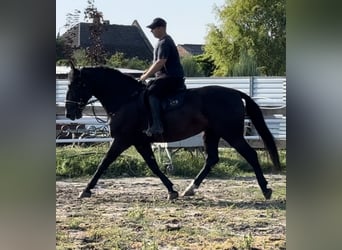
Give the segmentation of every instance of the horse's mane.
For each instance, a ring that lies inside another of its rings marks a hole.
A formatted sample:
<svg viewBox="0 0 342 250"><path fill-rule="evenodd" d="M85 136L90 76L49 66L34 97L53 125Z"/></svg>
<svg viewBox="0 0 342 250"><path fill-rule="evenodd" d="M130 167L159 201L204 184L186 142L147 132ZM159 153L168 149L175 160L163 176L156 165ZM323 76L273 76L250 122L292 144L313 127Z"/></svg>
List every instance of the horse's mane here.
<svg viewBox="0 0 342 250"><path fill-rule="evenodd" d="M100 78L104 80L108 80L123 83L127 86L128 84L132 87L141 88L142 86L143 85L132 76L124 73L116 69L110 67L104 66L96 66L94 67L85 67L81 69L81 73L83 71L92 72L93 76L97 77L98 79Z"/></svg>
<svg viewBox="0 0 342 250"><path fill-rule="evenodd" d="M102 70L106 71L111 75L116 78L118 78L126 82L137 84L139 84L137 80L132 76L121 72L121 71L118 70L113 68L101 66Z"/></svg>
<svg viewBox="0 0 342 250"><path fill-rule="evenodd" d="M87 79L90 84L96 82L96 89L106 89L111 92L114 91L118 94L118 88L123 95L128 95L137 91L139 92L145 88L145 85L137 80L132 76L125 74L118 70L110 67L104 66L97 66L93 67L85 67L81 69L81 73Z"/></svg>

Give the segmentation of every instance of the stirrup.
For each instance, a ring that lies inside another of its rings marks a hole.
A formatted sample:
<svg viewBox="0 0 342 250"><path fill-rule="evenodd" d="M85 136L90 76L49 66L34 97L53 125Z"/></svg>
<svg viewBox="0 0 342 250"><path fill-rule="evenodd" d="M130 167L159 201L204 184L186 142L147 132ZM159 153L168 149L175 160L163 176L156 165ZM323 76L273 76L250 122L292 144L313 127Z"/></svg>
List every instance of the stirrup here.
<svg viewBox="0 0 342 250"><path fill-rule="evenodd" d="M162 135L164 131L162 127L158 128L160 129L154 130L156 129L152 127L154 126L150 127L147 128L147 129L143 131L147 136L152 137L154 135Z"/></svg>

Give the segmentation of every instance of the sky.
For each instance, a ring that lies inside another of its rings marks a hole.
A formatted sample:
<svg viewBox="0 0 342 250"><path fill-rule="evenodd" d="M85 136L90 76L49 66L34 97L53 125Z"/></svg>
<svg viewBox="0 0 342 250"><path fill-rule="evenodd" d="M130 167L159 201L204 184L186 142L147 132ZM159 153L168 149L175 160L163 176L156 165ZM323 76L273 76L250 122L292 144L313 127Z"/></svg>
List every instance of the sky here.
<svg viewBox="0 0 342 250"><path fill-rule="evenodd" d="M167 33L172 37L176 44L204 44L208 29L208 24L213 24L217 25L219 22L214 10L214 6L222 7L226 0L138 0L95 0L94 4L97 9L103 13L104 20L109 20L111 24L131 25L136 19L153 46L156 42L156 38L154 38L150 31L146 26L150 24L155 17L163 17L167 22ZM56 33L64 34L65 30L63 27L66 23L66 18L68 13L73 13L76 8L81 11L79 21L84 23L84 10L88 5L87 0L56 0Z"/></svg>

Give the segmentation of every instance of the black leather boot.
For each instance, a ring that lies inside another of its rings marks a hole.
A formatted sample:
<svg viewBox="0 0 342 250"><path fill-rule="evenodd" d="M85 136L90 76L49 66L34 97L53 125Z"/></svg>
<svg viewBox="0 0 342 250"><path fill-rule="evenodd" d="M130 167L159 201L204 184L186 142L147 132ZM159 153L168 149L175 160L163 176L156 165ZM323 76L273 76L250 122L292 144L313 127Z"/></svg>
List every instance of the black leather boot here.
<svg viewBox="0 0 342 250"><path fill-rule="evenodd" d="M152 119L152 126L149 127L145 132L148 136L157 135L161 135L163 132L163 127L160 118L160 110L161 112L160 101L154 96L149 96L149 102L151 111Z"/></svg>

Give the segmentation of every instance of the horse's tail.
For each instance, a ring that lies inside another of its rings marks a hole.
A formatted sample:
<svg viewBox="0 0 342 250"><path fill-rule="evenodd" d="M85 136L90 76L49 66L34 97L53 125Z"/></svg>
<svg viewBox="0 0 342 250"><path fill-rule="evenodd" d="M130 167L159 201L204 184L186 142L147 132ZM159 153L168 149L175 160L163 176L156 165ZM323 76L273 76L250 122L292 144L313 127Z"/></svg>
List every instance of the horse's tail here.
<svg viewBox="0 0 342 250"><path fill-rule="evenodd" d="M242 92L240 94L243 99L245 100L246 105L246 112L247 114L250 118L257 131L261 137L270 155L272 161L277 171L281 169L277 147L274 138L272 134L268 128L264 119L262 112L260 108L251 97Z"/></svg>

